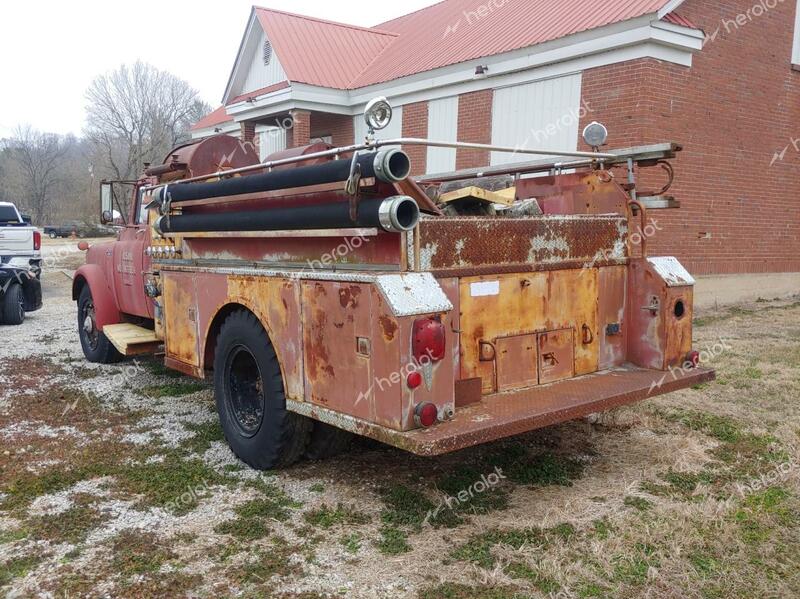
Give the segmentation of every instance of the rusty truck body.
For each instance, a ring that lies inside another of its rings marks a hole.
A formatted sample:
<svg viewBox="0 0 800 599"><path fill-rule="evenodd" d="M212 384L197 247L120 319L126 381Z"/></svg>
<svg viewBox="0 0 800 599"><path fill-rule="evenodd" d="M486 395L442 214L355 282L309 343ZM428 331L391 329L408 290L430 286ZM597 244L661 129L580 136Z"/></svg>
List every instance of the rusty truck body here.
<svg viewBox="0 0 800 599"><path fill-rule="evenodd" d="M231 137L218 136L179 147L133 185L127 219L115 242L91 247L73 282L81 341L88 360L107 362L142 353L162 355L166 366L197 378L213 377L217 406L225 436L233 451L250 466L263 469L287 466L305 455L316 458L342 451L354 432L420 455L432 456L552 425L710 380L715 374L699 365L692 343L692 278L675 258L647 256L648 209L675 206L666 186L656 195L643 196L636 183L640 169L662 166L672 176L668 162L681 147L669 144L609 152L569 152L531 162L420 178L411 177L409 157L397 146L421 145L511 151L507 148L414 139L375 141L340 149L320 144L279 153L260 163L253 148ZM381 103L366 114L373 133L391 110ZM103 185L104 216L111 222L115 188ZM534 155L553 151L516 150Z"/></svg>

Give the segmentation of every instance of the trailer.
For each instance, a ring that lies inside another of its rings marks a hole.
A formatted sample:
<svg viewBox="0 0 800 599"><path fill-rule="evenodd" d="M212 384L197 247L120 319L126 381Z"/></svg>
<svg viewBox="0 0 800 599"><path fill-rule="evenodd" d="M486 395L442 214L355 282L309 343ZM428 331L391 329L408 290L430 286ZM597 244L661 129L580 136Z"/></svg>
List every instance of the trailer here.
<svg viewBox="0 0 800 599"><path fill-rule="evenodd" d="M92 246L74 280L80 338L87 360L106 363L145 353L158 354L168 367L194 377L213 379L221 426L232 451L254 469L286 467L303 457L321 458L344 450L355 433L424 456L439 455L574 419L712 380L715 372L700 365L692 340L693 279L675 258L647 255L651 210L680 206L668 193L672 178L671 160L682 148L672 143L600 153L608 132L595 122L584 133L591 152L524 149L419 139L377 140L374 134L391 120L391 106L377 98L364 114L371 132L364 143L337 148L322 144L285 151L260 162L252 146L224 134L182 146L132 184L127 221L116 242ZM415 178L405 148L417 145L523 153L541 158L530 162ZM636 185L640 170L662 168L669 180L659 192L644 192ZM118 196L114 182L102 184L103 221L112 223Z"/></svg>

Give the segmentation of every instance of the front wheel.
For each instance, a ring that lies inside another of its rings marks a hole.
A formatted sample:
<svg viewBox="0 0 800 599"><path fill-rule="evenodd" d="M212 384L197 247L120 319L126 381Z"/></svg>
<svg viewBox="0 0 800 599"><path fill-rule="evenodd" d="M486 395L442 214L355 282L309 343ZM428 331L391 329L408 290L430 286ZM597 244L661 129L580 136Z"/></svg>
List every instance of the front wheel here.
<svg viewBox="0 0 800 599"><path fill-rule="evenodd" d="M8 325L19 325L23 323L25 318L24 305L24 296L22 286L18 283L14 283L8 287L3 298L2 307L2 322Z"/></svg>
<svg viewBox="0 0 800 599"><path fill-rule="evenodd" d="M78 302L78 328L81 345L85 356L87 360L94 363L109 364L121 361L123 357L104 334L97 327L95 315L95 307L89 286L85 285L81 291Z"/></svg>
<svg viewBox="0 0 800 599"><path fill-rule="evenodd" d="M239 311L230 315L225 321L220 331L215 352L214 371L216 404L225 438L235 455L250 466L259 470L268 470L290 466L301 458L307 446L311 429L311 420L287 410L283 380L276 353L266 332L254 315L245 311Z"/></svg>

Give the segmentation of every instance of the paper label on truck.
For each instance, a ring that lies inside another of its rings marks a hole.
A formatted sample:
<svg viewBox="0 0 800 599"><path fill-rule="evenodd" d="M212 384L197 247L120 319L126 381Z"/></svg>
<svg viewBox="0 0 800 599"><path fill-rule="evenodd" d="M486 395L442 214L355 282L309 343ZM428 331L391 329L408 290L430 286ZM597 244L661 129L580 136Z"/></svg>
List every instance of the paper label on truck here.
<svg viewBox="0 0 800 599"><path fill-rule="evenodd" d="M490 282L479 282L471 284L471 297L480 297L497 296L500 292L500 281L492 281Z"/></svg>

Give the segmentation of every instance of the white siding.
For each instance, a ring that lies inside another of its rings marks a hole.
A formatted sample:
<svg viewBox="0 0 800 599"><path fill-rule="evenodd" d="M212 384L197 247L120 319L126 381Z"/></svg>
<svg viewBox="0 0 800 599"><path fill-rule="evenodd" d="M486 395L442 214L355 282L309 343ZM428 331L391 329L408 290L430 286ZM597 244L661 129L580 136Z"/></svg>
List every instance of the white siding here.
<svg viewBox="0 0 800 599"><path fill-rule="evenodd" d="M378 139L388 140L402 137L402 131L403 111L402 106L393 107L393 118L391 123L386 129L376 132L375 137ZM362 113L355 116L354 119L355 143L359 144L364 142L367 134L367 127Z"/></svg>
<svg viewBox="0 0 800 599"><path fill-rule="evenodd" d="M240 95L267 87L271 85L285 81L287 77L273 49L269 65L264 65L264 45L266 41L266 37L262 30L261 34L254 37L258 40L254 48L250 48L249 58L250 62L246 72L245 80L242 89L236 95Z"/></svg>
<svg viewBox="0 0 800 599"><path fill-rule="evenodd" d="M797 4L795 21L794 32L794 37L793 56L792 60L793 64L800 65L800 0L797 0Z"/></svg>
<svg viewBox="0 0 800 599"><path fill-rule="evenodd" d="M579 122L579 115L581 111L581 73L495 90L494 95L492 126L492 144L511 147L569 151L577 149ZM530 161L539 158L529 154L492 152L491 165Z"/></svg>
<svg viewBox="0 0 800 599"><path fill-rule="evenodd" d="M428 102L428 138L437 141L458 141L458 118L459 100L457 96L432 101ZM429 147L427 151L427 173L430 174L454 171L456 166L456 149Z"/></svg>
<svg viewBox="0 0 800 599"><path fill-rule="evenodd" d="M285 128L270 126L262 126L256 126L256 132L259 142L259 150L260 160L263 162L267 156L279 151L285 150L287 146L287 132Z"/></svg>

